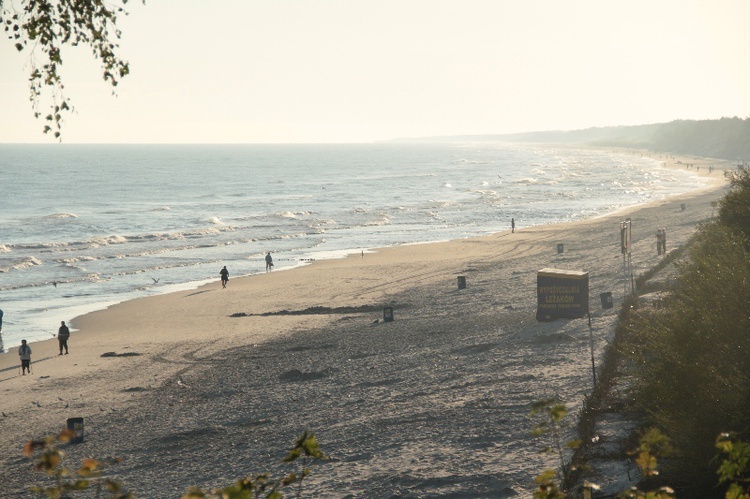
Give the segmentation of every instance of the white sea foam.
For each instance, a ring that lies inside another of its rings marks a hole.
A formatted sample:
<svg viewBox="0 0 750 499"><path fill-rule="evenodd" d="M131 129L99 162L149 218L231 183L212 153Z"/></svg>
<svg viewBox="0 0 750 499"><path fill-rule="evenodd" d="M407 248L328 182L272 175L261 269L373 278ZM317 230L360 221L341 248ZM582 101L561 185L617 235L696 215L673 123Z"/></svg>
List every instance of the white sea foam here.
<svg viewBox="0 0 750 499"><path fill-rule="evenodd" d="M78 218L78 216L72 213L57 213L53 214L47 215L43 218L57 219L68 218Z"/></svg>
<svg viewBox="0 0 750 499"><path fill-rule="evenodd" d="M54 261L58 263L71 264L80 262L93 261L97 260L97 258L90 256L81 256L79 257L69 258L55 259Z"/></svg>
<svg viewBox="0 0 750 499"><path fill-rule="evenodd" d="M26 257L15 261L12 263L11 268L15 270L19 270L37 266L42 265L42 261L34 257Z"/></svg>

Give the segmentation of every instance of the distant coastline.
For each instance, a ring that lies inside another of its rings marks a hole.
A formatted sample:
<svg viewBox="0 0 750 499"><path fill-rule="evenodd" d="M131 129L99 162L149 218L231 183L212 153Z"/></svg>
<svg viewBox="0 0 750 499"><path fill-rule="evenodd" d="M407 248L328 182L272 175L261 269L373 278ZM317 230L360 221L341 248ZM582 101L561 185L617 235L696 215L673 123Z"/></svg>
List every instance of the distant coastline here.
<svg viewBox="0 0 750 499"><path fill-rule="evenodd" d="M481 142L485 141L560 144L578 144L582 146L609 147L621 147L657 151L679 155L694 155L736 161L743 165L750 161L750 119L734 117L715 120L678 120L666 123L629 126L598 127L569 131L544 131L508 134L484 134L395 139L389 142Z"/></svg>

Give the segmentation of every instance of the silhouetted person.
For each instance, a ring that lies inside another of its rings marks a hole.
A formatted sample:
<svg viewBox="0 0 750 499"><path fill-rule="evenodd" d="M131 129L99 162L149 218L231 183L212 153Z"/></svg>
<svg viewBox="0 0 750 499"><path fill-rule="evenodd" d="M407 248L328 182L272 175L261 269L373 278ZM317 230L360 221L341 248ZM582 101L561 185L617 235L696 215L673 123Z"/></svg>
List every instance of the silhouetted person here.
<svg viewBox="0 0 750 499"><path fill-rule="evenodd" d="M229 274L227 269L225 265L221 270L220 273L221 281L223 289L224 287L225 289L229 278Z"/></svg>
<svg viewBox="0 0 750 499"><path fill-rule="evenodd" d="M20 356L22 373L24 376L28 370L29 375L30 373L30 366L31 354L32 352L25 339L23 339L21 345L18 350L19 358Z"/></svg>
<svg viewBox="0 0 750 499"><path fill-rule="evenodd" d="M512 233L514 233L515 229L515 221L513 217L511 220L511 225Z"/></svg>
<svg viewBox="0 0 750 499"><path fill-rule="evenodd" d="M266 272L270 272L272 270L273 266L273 260L270 252L267 252L266 257L265 255L266 268Z"/></svg>
<svg viewBox="0 0 750 499"><path fill-rule="evenodd" d="M59 355L63 355L63 349L65 350L65 354L68 354L68 346L67 342L70 336L70 332L68 327L65 323L65 321L61 321L61 325L58 331Z"/></svg>

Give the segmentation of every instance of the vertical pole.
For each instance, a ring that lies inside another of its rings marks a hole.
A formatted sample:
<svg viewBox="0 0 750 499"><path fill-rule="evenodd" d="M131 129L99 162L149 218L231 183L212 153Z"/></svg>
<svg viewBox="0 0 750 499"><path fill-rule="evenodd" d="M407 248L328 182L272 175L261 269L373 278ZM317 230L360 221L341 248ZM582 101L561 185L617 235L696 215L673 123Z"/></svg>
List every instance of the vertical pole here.
<svg viewBox="0 0 750 499"><path fill-rule="evenodd" d="M628 272L626 260L626 254L623 254L623 271L624 275L623 288L624 294L623 298L624 300L627 296L628 292L627 291L627 284L628 278L627 274Z"/></svg>
<svg viewBox="0 0 750 499"><path fill-rule="evenodd" d="M593 330L591 322L591 318L589 313L587 313L589 329L590 331L590 340L591 360L592 364L593 384L593 389L597 388L596 387L596 369L594 353Z"/></svg>
<svg viewBox="0 0 750 499"><path fill-rule="evenodd" d="M635 286L633 269L632 264L632 260L631 253L628 253L628 264L630 277L631 285L631 294L635 294Z"/></svg>

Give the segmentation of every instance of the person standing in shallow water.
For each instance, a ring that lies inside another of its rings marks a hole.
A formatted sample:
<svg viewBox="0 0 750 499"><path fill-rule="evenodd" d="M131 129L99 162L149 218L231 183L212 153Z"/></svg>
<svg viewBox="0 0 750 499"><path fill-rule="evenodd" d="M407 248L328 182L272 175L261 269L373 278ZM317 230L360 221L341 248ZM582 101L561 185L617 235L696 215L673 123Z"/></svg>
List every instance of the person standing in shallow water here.
<svg viewBox="0 0 750 499"><path fill-rule="evenodd" d="M18 350L19 357L21 361L21 367L23 376L27 371L30 375L30 366L31 354L32 352L25 339L23 339L21 345Z"/></svg>
<svg viewBox="0 0 750 499"><path fill-rule="evenodd" d="M273 260L270 252L267 252L266 257L265 255L266 268L266 272L270 272L272 270L273 266Z"/></svg>
<svg viewBox="0 0 750 499"><path fill-rule="evenodd" d="M229 278L229 274L227 269L225 265L221 270L220 273L222 288L226 288L227 283Z"/></svg>
<svg viewBox="0 0 750 499"><path fill-rule="evenodd" d="M511 220L511 225L512 233L516 232L515 231L515 221L513 217Z"/></svg>
<svg viewBox="0 0 750 499"><path fill-rule="evenodd" d="M65 323L65 321L61 321L61 325L58 331L59 351L59 355L63 355L63 349L65 350L65 354L68 354L68 346L67 342L69 338L70 334L69 329Z"/></svg>

